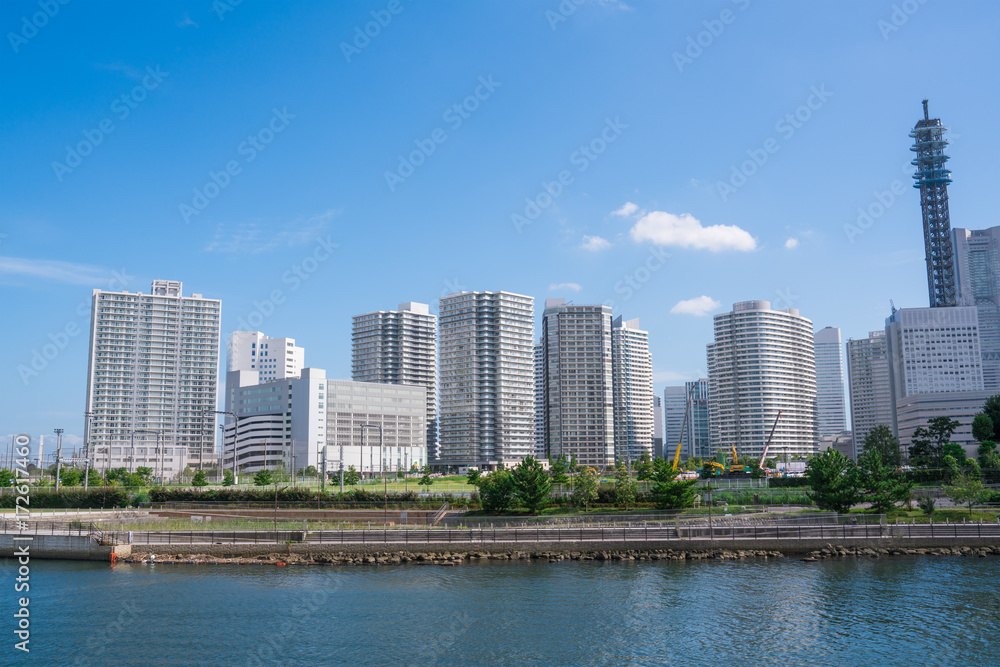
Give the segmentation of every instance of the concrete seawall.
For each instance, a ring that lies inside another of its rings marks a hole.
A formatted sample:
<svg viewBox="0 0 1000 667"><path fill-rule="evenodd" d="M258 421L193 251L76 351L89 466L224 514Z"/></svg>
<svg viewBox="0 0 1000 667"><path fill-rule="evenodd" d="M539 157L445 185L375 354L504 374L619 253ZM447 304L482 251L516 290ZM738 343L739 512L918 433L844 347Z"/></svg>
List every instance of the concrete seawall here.
<svg viewBox="0 0 1000 667"><path fill-rule="evenodd" d="M132 552L132 545L104 546L88 536L46 535L23 535L31 540L19 540L15 542L14 538L19 536L15 534L0 534L0 553L5 557L15 557L15 550L27 546L30 558L43 559L110 561L113 552L118 560L130 556Z"/></svg>
<svg viewBox="0 0 1000 667"><path fill-rule="evenodd" d="M767 556L798 556L844 552L852 554L907 553L934 553L975 550L984 554L1000 554L1000 539L994 538L941 538L801 539L715 540L703 539L638 542L608 541L560 542L438 543L409 544L393 543L346 544L288 543L253 544L133 545L133 560L144 560L151 552L158 559L197 555L213 559L263 559L323 563L367 562L375 558L396 562L477 558L503 560L514 560L526 558L588 559L607 560L625 554L642 555L654 560L726 557L731 558L747 558Z"/></svg>

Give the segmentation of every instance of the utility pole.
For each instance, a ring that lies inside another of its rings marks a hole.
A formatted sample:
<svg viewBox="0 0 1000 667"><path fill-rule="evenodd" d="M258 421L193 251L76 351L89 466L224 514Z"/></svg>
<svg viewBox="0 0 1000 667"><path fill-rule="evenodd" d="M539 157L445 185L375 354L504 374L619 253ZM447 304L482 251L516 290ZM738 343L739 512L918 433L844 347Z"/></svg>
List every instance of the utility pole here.
<svg viewBox="0 0 1000 667"><path fill-rule="evenodd" d="M341 442L340 447L339 476L340 492L342 495L344 491L344 464L343 445ZM325 477L325 470L324 475Z"/></svg>
<svg viewBox="0 0 1000 667"><path fill-rule="evenodd" d="M91 431L91 420L93 416L93 412L85 412L86 426L85 435L86 435L84 448L86 456L86 462L84 480L84 490L87 491L89 487L89 473L92 444Z"/></svg>
<svg viewBox="0 0 1000 667"><path fill-rule="evenodd" d="M56 492L58 492L60 488L61 458L61 449L62 435L65 429L57 428L53 430L57 437L56 471Z"/></svg>

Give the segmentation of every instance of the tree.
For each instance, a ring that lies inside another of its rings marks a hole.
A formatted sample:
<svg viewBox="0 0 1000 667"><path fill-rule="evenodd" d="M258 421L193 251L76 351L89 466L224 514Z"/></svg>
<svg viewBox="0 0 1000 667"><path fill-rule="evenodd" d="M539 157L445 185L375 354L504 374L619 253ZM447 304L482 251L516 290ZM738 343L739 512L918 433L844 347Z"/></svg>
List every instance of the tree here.
<svg viewBox="0 0 1000 667"><path fill-rule="evenodd" d="M203 487L208 485L208 483L204 470L198 470L193 477L191 482L193 486Z"/></svg>
<svg viewBox="0 0 1000 667"><path fill-rule="evenodd" d="M15 477L14 473L8 468L2 468L0 471L0 487L10 487L13 485Z"/></svg>
<svg viewBox="0 0 1000 667"><path fill-rule="evenodd" d="M624 463L618 465L615 471L615 475L614 494L616 505L623 507L627 512L630 504L634 504L637 497L637 487L635 482L631 477Z"/></svg>
<svg viewBox="0 0 1000 667"><path fill-rule="evenodd" d="M807 495L820 509L833 511L839 514L847 513L853 505L860 501L861 497L858 486L858 472L855 463L834 449L828 449L821 454L813 457L807 463L805 475L811 488ZM881 453L880 445L874 445L869 451Z"/></svg>
<svg viewBox="0 0 1000 667"><path fill-rule="evenodd" d="M569 473L575 473L579 472L580 468L578 464L576 455L575 454L571 454L569 465Z"/></svg>
<svg viewBox="0 0 1000 667"><path fill-rule="evenodd" d="M959 472L958 460L954 456L947 454L942 457L942 465L944 469L944 478L946 482L951 483L952 481Z"/></svg>
<svg viewBox="0 0 1000 667"><path fill-rule="evenodd" d="M572 498L574 505L588 509L590 503L598 498L598 478L595 470L591 468L587 469L577 474L573 479L573 485Z"/></svg>
<svg viewBox="0 0 1000 667"><path fill-rule="evenodd" d="M266 486L272 484L272 472L268 469L262 469L257 472L254 476L254 481L255 485L260 486Z"/></svg>
<svg viewBox="0 0 1000 667"><path fill-rule="evenodd" d="M352 465L347 468L344 474L344 483L350 486L357 485L360 481L360 476L355 467Z"/></svg>
<svg viewBox="0 0 1000 667"><path fill-rule="evenodd" d="M315 477L319 474L317 468L313 465L309 465L305 468L304 475L310 477Z"/></svg>
<svg viewBox="0 0 1000 667"><path fill-rule="evenodd" d="M994 452L997 451L997 443L991 440L984 440L977 446L977 456L982 466L982 462L990 452Z"/></svg>
<svg viewBox="0 0 1000 667"><path fill-rule="evenodd" d="M515 490L510 471L498 470L481 477L479 484L479 492L482 506L485 511L497 513L509 511L513 507Z"/></svg>
<svg viewBox="0 0 1000 667"><path fill-rule="evenodd" d="M989 442L993 447L988 449L980 455L979 464L982 471L985 483L990 484L995 484L1000 483L1000 453L997 452L995 443ZM983 445L988 444L984 442Z"/></svg>
<svg viewBox="0 0 1000 667"><path fill-rule="evenodd" d="M892 433L891 429L885 425L877 425L868 431L865 436L863 442L863 450L876 449L882 454L882 460L888 465L895 467L899 467L902 463L902 453L899 441Z"/></svg>
<svg viewBox="0 0 1000 667"><path fill-rule="evenodd" d="M481 471L475 468L469 468L467 475L467 479L468 483L474 486L478 485L479 480L481 476Z"/></svg>
<svg viewBox="0 0 1000 667"><path fill-rule="evenodd" d="M697 479L689 480L676 480L678 471L673 468L672 464L658 458L653 464L653 470L651 478L653 482L651 493L655 504L660 509L680 509L692 506L695 500L696 494L693 488L697 483Z"/></svg>
<svg viewBox="0 0 1000 667"><path fill-rule="evenodd" d="M98 471L94 469L90 469L88 473L88 486L101 486L105 483Z"/></svg>
<svg viewBox="0 0 1000 667"><path fill-rule="evenodd" d="M983 486L978 465L973 460L973 465L962 471L956 470L953 479L952 484L944 487L945 494L956 504L967 505L971 518L973 505L985 502L992 495L992 491Z"/></svg>
<svg viewBox="0 0 1000 667"><path fill-rule="evenodd" d="M702 468L704 464L704 460L700 457L689 457L684 464L684 469L690 471L694 471Z"/></svg>
<svg viewBox="0 0 1000 667"><path fill-rule="evenodd" d="M956 443L950 442L945 444L942 450L942 459L946 456L950 456L954 458L956 462L964 462L967 458L963 447Z"/></svg>
<svg viewBox="0 0 1000 667"><path fill-rule="evenodd" d="M905 480L902 475L894 467L886 465L879 450L873 449L864 452L859 458L859 485L863 501L871 503L871 509L879 513L885 513L898 503L909 499L912 488L912 483Z"/></svg>
<svg viewBox="0 0 1000 667"><path fill-rule="evenodd" d="M983 413L991 419L994 429L992 436L988 439L995 441L1000 441L1000 393L987 399L983 408Z"/></svg>
<svg viewBox="0 0 1000 667"><path fill-rule="evenodd" d="M770 469L776 469L777 465L777 460L774 458L766 458L764 464L765 468Z"/></svg>
<svg viewBox="0 0 1000 667"><path fill-rule="evenodd" d="M569 482L569 479L566 473L569 466L569 464L564 454L560 454L552 461L550 461L550 467L552 483L559 484L565 484Z"/></svg>
<svg viewBox="0 0 1000 667"><path fill-rule="evenodd" d="M232 471L226 468L223 473L223 486L231 486L235 483L234 475Z"/></svg>
<svg viewBox="0 0 1000 667"><path fill-rule="evenodd" d="M650 456L648 452L643 452L639 458L635 465L636 476L639 481L646 481L652 479L654 468Z"/></svg>
<svg viewBox="0 0 1000 667"><path fill-rule="evenodd" d="M536 514L547 506L549 501L550 485L549 477L541 463L529 455L515 467L512 473L512 480L515 490L515 496L518 502L529 510L532 514Z"/></svg>
<svg viewBox="0 0 1000 667"><path fill-rule="evenodd" d="M143 466L138 466L135 473L141 481L141 485L149 485L154 471L151 467Z"/></svg>
<svg viewBox="0 0 1000 667"><path fill-rule="evenodd" d="M429 465L423 468L423 474L421 478L418 483L420 485L426 487L428 492L434 481L431 477Z"/></svg>
<svg viewBox="0 0 1000 667"><path fill-rule="evenodd" d="M928 428L919 427L914 431L909 452L910 462L914 465L926 467L940 467L944 446L950 442L952 434L961 425L958 421L945 417L938 417L928 420Z"/></svg>
<svg viewBox="0 0 1000 667"><path fill-rule="evenodd" d="M992 440L994 432L994 424L992 418L988 415L984 413L980 413L974 417L972 425L972 434L976 441L983 442Z"/></svg>
<svg viewBox="0 0 1000 667"><path fill-rule="evenodd" d="M62 472L62 484L66 486L75 486L82 485L84 476L84 471L77 468L64 468Z"/></svg>

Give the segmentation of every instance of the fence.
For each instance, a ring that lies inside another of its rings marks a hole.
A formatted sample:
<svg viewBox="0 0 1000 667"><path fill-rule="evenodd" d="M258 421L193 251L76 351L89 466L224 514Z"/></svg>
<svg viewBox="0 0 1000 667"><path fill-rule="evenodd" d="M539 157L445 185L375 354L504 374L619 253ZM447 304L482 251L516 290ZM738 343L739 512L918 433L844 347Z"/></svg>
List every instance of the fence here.
<svg viewBox="0 0 1000 667"><path fill-rule="evenodd" d="M884 515L838 515L834 513L818 513L807 517L764 517L757 515L738 515L709 518L705 517L650 515L646 521L640 516L604 517L612 521L601 524L581 522L576 525L554 524L528 526L507 524L460 528L388 527L378 529L312 530L218 530L139 531L113 530L115 525L74 521L2 521L2 532L26 535L66 535L89 536L103 544L176 545L310 543L319 544L465 544L612 542L635 543L677 541L679 546L700 541L741 540L838 540L956 538L1000 538L1000 516L996 522L888 523Z"/></svg>

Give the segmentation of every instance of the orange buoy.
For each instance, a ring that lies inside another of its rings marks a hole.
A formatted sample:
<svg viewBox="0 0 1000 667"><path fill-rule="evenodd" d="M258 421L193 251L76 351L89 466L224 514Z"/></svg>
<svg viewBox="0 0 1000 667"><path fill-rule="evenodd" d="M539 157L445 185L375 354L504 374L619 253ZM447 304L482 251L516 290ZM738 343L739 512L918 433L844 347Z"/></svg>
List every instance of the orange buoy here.
<svg viewBox="0 0 1000 667"><path fill-rule="evenodd" d="M279 566L284 566L287 564L283 562L277 562L276 565Z"/></svg>

